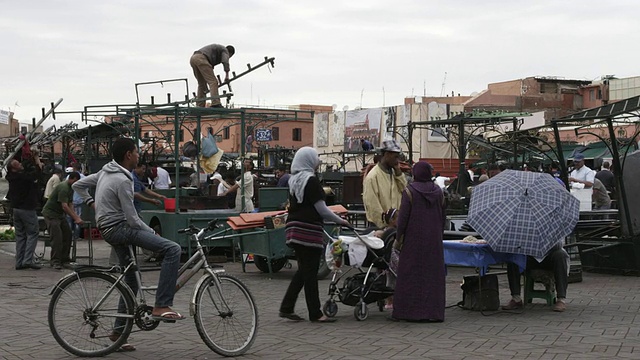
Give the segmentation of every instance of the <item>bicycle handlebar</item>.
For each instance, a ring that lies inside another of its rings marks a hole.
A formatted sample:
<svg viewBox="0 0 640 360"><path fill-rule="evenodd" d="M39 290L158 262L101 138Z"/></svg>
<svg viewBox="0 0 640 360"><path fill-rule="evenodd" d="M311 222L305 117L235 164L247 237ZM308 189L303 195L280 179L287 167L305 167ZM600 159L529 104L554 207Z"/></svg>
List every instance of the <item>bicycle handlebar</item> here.
<svg viewBox="0 0 640 360"><path fill-rule="evenodd" d="M178 230L177 233L181 234L185 233L194 234L198 234L200 231L205 230L210 230L208 231L214 230L219 227L222 226L217 224L217 223L219 219L213 219L208 223L206 228L198 228L192 224L187 228Z"/></svg>

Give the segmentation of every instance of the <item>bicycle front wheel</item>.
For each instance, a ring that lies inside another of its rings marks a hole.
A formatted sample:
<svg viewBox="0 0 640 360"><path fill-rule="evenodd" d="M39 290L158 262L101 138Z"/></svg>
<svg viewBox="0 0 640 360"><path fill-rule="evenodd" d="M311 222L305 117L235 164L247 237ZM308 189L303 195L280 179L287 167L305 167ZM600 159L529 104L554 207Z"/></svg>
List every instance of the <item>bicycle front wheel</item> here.
<svg viewBox="0 0 640 360"><path fill-rule="evenodd" d="M252 295L246 286L238 279L228 274L218 274L219 283L211 275L196 291L196 313L194 319L197 330L205 344L217 354L228 357L241 355L249 349L255 340L258 324L258 314L256 305Z"/></svg>
<svg viewBox="0 0 640 360"><path fill-rule="evenodd" d="M135 306L135 301L132 297L129 290L123 283L119 283L114 286L116 279L109 274L97 272L81 272L62 281L54 290L48 309L48 320L50 329L56 341L67 351L77 356L86 357L104 356L120 348L125 342L132 329ZM113 335L116 328L118 335ZM103 299L99 307L97 304Z"/></svg>

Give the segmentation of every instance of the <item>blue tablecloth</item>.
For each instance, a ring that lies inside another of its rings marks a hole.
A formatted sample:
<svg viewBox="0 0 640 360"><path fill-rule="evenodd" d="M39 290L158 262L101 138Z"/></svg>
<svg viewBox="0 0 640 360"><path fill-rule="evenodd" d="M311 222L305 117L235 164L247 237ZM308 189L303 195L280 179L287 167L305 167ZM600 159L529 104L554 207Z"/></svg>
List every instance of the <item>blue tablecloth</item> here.
<svg viewBox="0 0 640 360"><path fill-rule="evenodd" d="M490 265L508 262L518 265L522 273L525 269L527 260L525 255L508 253L494 252L488 244L479 244L465 243L458 241L447 241L443 241L444 247L444 256L446 265L457 265L475 267L480 268L480 274L484 276Z"/></svg>

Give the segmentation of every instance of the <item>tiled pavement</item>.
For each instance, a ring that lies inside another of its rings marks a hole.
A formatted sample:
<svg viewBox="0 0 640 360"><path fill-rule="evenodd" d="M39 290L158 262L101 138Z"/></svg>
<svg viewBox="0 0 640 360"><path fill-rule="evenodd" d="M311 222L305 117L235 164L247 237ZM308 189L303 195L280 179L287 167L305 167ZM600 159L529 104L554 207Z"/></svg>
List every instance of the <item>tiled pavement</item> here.
<svg viewBox="0 0 640 360"><path fill-rule="evenodd" d="M228 263L224 265L228 272L238 275L250 288L259 305L260 323L257 340L245 358L250 359L533 359L606 359L617 358L640 359L640 298L639 294L640 278L583 273L584 282L569 285L568 310L563 313L554 313L540 300L520 313L496 312L489 316L455 307L446 310L446 322L437 324L421 324L387 321L385 313L378 312L371 304L369 318L361 322L354 319L352 307L339 304L338 322L332 324L294 323L278 319L277 312L279 303L294 270L284 269L271 279L249 264L247 273L242 273L239 263ZM14 243L0 243L0 359L67 359L72 357L55 342L48 328L47 315L50 287L69 270L58 271L51 269L15 271L12 257ZM139 348L135 352L110 354L107 359L211 359L220 358L202 343L190 318L175 324L161 324L155 331L134 333L129 340ZM450 268L447 280L447 303L453 305L461 298L460 281L463 275L471 273L472 269ZM176 295L175 308L184 314L188 313L188 298L195 280ZM106 263L109 248L101 241L95 241L97 263ZM502 302L509 300L506 276L500 276L500 294ZM321 298L324 302L329 280L320 283ZM299 313L306 316L304 301L299 299ZM144 276L151 283L157 272L146 272Z"/></svg>

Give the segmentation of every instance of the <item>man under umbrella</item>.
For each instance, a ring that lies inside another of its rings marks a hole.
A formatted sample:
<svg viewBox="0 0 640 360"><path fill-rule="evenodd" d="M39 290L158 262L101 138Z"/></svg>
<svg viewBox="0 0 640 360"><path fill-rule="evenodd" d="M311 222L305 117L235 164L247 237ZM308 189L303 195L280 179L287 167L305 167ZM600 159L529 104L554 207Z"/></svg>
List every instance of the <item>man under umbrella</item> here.
<svg viewBox="0 0 640 360"><path fill-rule="evenodd" d="M562 312L566 310L566 296L568 284L569 256L560 243L553 248L541 262L539 262L531 256L527 256L527 263L526 267L527 271L534 269L542 269L552 271L554 275L557 299L551 310L558 312ZM502 306L502 310L510 310L521 309L523 306L523 301L520 295L521 294L520 271L518 266L509 262L507 265L507 275L512 299L506 304Z"/></svg>
<svg viewBox="0 0 640 360"><path fill-rule="evenodd" d="M563 248L564 238L572 232L579 218L579 201L573 196L549 174L508 170L493 177L475 188L471 200L467 221L487 242L494 251L527 255L527 269L543 268L553 270L556 284L557 301L552 310L561 312L566 309L566 294L568 279L569 256ZM520 276L518 267L512 265L507 268L512 299L502 307L506 310L522 308L523 302L520 296Z"/></svg>

